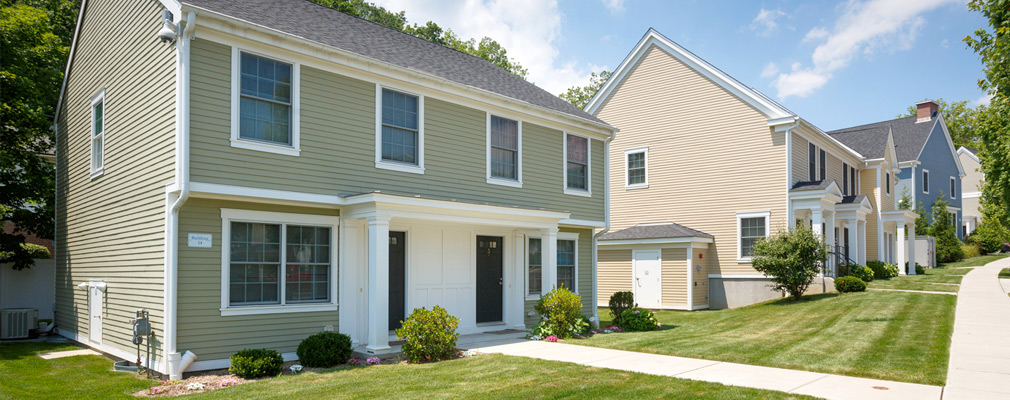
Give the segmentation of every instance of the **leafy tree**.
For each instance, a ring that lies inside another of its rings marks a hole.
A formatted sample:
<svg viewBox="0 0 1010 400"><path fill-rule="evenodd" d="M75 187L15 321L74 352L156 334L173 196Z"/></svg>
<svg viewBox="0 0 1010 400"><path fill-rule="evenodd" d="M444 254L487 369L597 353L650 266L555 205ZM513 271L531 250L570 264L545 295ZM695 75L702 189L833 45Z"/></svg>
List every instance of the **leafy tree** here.
<svg viewBox="0 0 1010 400"><path fill-rule="evenodd" d="M822 267L827 258L827 247L821 238L816 237L810 229L801 225L787 231L781 231L766 239L759 240L754 246L754 252L755 256L752 263L754 269L771 277L774 284L773 289L790 295L794 301L800 300L803 294L818 274L822 272Z"/></svg>
<svg viewBox="0 0 1010 400"><path fill-rule="evenodd" d="M966 100L959 101L947 102L941 98L936 100L955 147L966 146L974 149L978 148L979 135L977 123L980 114L985 111L986 106L982 105L972 108ZM916 116L916 106L909 106L906 113L898 116L898 118Z"/></svg>
<svg viewBox="0 0 1010 400"><path fill-rule="evenodd" d="M563 93L558 96L581 109L585 108L593 97L612 75L612 71L603 70L598 74L594 72L591 75L589 84L585 86L573 86Z"/></svg>
<svg viewBox="0 0 1010 400"><path fill-rule="evenodd" d="M936 237L936 257L938 262L951 262L963 259L964 255L961 244L956 235L956 228L953 224L952 218L947 209L949 204L945 199L942 189L938 194L939 199L933 204L931 211L932 217L932 221L929 229L930 235Z"/></svg>
<svg viewBox="0 0 1010 400"><path fill-rule="evenodd" d="M0 122L0 213L1 222L12 225L13 230L0 232L0 263L11 263L15 271L34 265L33 258L45 254L38 247L25 243L27 233L51 240L53 233L54 166L39 156L52 153L54 139L51 127L79 2L52 0L20 1L5 0L0 3Z"/></svg>
<svg viewBox="0 0 1010 400"><path fill-rule="evenodd" d="M902 189L901 195L898 204L898 210L910 210L912 205L912 199L907 186Z"/></svg>
<svg viewBox="0 0 1010 400"><path fill-rule="evenodd" d="M930 230L930 224L929 220L930 212L927 211L921 201L919 201L914 211L916 213L919 215L915 221L915 227L917 235L931 235Z"/></svg>
<svg viewBox="0 0 1010 400"><path fill-rule="evenodd" d="M422 25L408 25L404 11L394 12L383 7L363 0L310 0L316 3L332 8L350 15L356 16L437 44L452 48L459 51L482 58L511 73L525 79L528 74L528 70L520 65L515 59L509 57L506 49L490 37L483 37L479 42L475 39L464 40L460 38L450 30L445 30L430 20Z"/></svg>
<svg viewBox="0 0 1010 400"><path fill-rule="evenodd" d="M964 37L965 44L978 54L983 64L984 77L978 81L978 86L985 91L994 96L985 112L978 120L979 142L978 153L985 176L981 199L983 222L997 237L1010 231L1010 162L1010 112L1010 32L1010 0L971 0L967 6L972 10L978 12L989 21L989 27L977 29L974 34ZM1010 239L1004 236L1003 240Z"/></svg>

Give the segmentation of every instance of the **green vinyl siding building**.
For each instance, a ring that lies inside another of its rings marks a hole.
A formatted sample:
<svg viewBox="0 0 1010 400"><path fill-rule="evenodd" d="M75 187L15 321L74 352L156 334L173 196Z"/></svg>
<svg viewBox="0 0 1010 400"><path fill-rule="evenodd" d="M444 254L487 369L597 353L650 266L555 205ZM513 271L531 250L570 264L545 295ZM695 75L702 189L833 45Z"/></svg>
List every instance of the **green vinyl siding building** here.
<svg viewBox="0 0 1010 400"><path fill-rule="evenodd" d="M541 293L561 283L582 295L586 314L595 314L595 234L606 226L606 149L616 129L527 82L479 59L301 0L145 2L120 6L111 0L84 1L57 119L59 174L57 254L57 325L64 336L124 358L133 359L130 319L138 309L150 310L155 330L153 368L177 377L186 372L227 367L230 355L243 348L272 347L293 360L298 342L314 333L330 329L349 334L360 352L389 352L390 330L414 308L440 305L459 318L461 335L527 327L538 320L532 308ZM112 58L100 38L118 33L111 26L131 26ZM92 122L96 103L103 107L104 137L96 138ZM104 168L96 176L91 170L100 138ZM535 243L536 264L530 269L531 238Z"/></svg>

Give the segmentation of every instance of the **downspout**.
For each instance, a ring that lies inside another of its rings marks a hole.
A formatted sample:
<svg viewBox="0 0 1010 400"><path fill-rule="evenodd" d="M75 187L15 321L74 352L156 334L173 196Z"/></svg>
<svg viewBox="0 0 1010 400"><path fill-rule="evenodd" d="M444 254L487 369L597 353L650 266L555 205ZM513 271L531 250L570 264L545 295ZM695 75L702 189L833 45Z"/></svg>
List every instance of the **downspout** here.
<svg viewBox="0 0 1010 400"><path fill-rule="evenodd" d="M180 20L176 26L176 127L175 172L174 190L166 194L165 274L164 303L165 346L164 350L168 373L171 380L181 379L183 370L197 357L187 351L187 362L183 364L183 356L177 351L178 255L179 241L178 232L179 211L190 195L189 178L189 88L189 76L190 58L189 43L196 25L195 13L189 12L185 20Z"/></svg>
<svg viewBox="0 0 1010 400"><path fill-rule="evenodd" d="M611 141L615 138L616 132L612 132L609 138L605 139L604 158L604 182L605 186L604 191L604 196L605 226L603 230L594 234L592 244L592 262L593 284L592 297L591 304L594 304L593 311L593 321L596 325L597 330L600 327L598 289L598 238L607 233L610 229L610 205L609 201L610 193L610 184L609 173L610 169L609 158L609 149Z"/></svg>

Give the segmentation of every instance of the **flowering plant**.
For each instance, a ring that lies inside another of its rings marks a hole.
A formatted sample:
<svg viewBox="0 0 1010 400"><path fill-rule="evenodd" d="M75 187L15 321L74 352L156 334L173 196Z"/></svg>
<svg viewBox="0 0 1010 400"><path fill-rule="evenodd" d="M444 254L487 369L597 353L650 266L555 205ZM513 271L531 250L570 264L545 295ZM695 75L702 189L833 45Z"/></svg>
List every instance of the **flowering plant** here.
<svg viewBox="0 0 1010 400"><path fill-rule="evenodd" d="M376 365L381 364L381 360L378 357L374 356L367 359L366 362L367 365Z"/></svg>
<svg viewBox="0 0 1010 400"><path fill-rule="evenodd" d="M225 378L220 382L220 386L224 387L228 387L237 385L238 383L237 379L231 378Z"/></svg>
<svg viewBox="0 0 1010 400"><path fill-rule="evenodd" d="M361 359L355 358L350 358L347 363L348 365L357 366L361 365L362 363Z"/></svg>
<svg viewBox="0 0 1010 400"><path fill-rule="evenodd" d="M661 325L653 312L645 309L635 308L636 309L626 310L622 316L621 324L624 329L631 331L648 331L660 329Z"/></svg>
<svg viewBox="0 0 1010 400"><path fill-rule="evenodd" d="M195 391L203 390L205 387L205 385L201 383L197 382L190 382L186 387L188 390Z"/></svg>
<svg viewBox="0 0 1010 400"><path fill-rule="evenodd" d="M161 393L166 393L168 389L160 386L150 387L150 391L152 395L163 394Z"/></svg>
<svg viewBox="0 0 1010 400"><path fill-rule="evenodd" d="M290 371L291 371L296 374L301 372L303 370L303 366L298 364L294 364L289 367Z"/></svg>
<svg viewBox="0 0 1010 400"><path fill-rule="evenodd" d="M549 342L556 342L560 339L557 337L552 335L544 338L544 341Z"/></svg>
<svg viewBox="0 0 1010 400"><path fill-rule="evenodd" d="M607 330L608 330L612 332L623 332L623 328L622 330L620 327L612 325L608 325L606 326ZM604 332L607 333L611 333L609 332Z"/></svg>

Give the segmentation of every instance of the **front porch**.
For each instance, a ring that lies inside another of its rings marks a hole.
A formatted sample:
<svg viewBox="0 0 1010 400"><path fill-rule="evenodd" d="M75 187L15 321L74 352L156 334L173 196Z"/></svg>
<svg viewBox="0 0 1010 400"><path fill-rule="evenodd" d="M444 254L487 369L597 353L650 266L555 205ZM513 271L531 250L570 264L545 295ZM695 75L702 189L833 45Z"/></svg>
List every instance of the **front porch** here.
<svg viewBox="0 0 1010 400"><path fill-rule="evenodd" d="M487 347L522 342L527 341L526 336L526 330L510 329L470 334L460 334L456 347L459 349L470 350L478 350L483 347ZM402 346L403 342L391 335L389 344L390 348L388 352L378 355L379 359L384 359L396 357L402 354ZM354 347L352 357L363 358L371 357L377 355L368 351L365 344L360 344Z"/></svg>
<svg viewBox="0 0 1010 400"><path fill-rule="evenodd" d="M790 212L789 225L792 229L802 224L809 227L829 245L831 255L827 261L825 275L837 277L839 265L852 263L866 265L866 235L867 215L873 211L871 203L865 195L844 196L834 180L813 182L799 182L789 191L789 206Z"/></svg>

